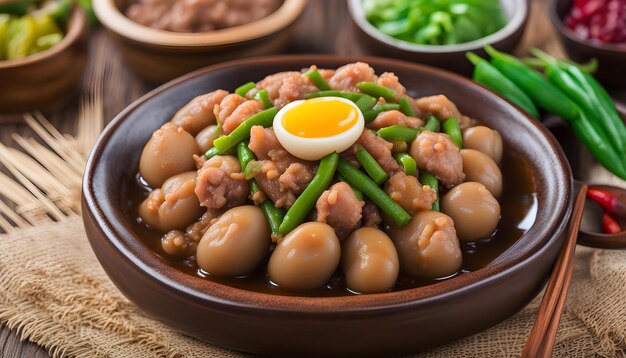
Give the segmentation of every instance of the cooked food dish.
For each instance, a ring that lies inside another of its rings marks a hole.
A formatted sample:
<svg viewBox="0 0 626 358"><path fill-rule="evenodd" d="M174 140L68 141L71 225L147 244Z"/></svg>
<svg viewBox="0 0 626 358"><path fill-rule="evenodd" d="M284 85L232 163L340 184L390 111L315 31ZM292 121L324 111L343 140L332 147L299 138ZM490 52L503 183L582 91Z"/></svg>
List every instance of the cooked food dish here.
<svg viewBox="0 0 626 358"><path fill-rule="evenodd" d="M195 97L149 138L139 160L139 174L126 193L130 216L138 233L154 251L173 265L192 274L247 289L284 294L331 295L383 292L424 285L485 266L513 243L532 225L535 187L522 157L503 150L504 144L500 134L463 114L444 94L413 98L392 72L377 75L367 63L356 62L334 70L311 67L300 72L283 72L240 86L233 94L221 89Z"/></svg>
<svg viewBox="0 0 626 358"><path fill-rule="evenodd" d="M506 17L501 4L501 0L483 0L479 1L467 0L446 0L442 1L420 0L362 0L363 7L368 21L381 32L389 36L411 43L426 45L444 45L459 44L477 40L492 34L503 28L506 24Z"/></svg>
<svg viewBox="0 0 626 358"><path fill-rule="evenodd" d="M59 43L64 37L64 29L71 10L71 3L67 0L52 0L44 1L26 0L24 1L10 1L0 5L0 60L13 60L23 58L43 51Z"/></svg>
<svg viewBox="0 0 626 358"><path fill-rule="evenodd" d="M281 4L281 0L257 0L253 1L245 0L139 0L126 9L126 16L137 23L154 28L168 31L193 33L194 32L206 32L246 24L263 18L275 11Z"/></svg>

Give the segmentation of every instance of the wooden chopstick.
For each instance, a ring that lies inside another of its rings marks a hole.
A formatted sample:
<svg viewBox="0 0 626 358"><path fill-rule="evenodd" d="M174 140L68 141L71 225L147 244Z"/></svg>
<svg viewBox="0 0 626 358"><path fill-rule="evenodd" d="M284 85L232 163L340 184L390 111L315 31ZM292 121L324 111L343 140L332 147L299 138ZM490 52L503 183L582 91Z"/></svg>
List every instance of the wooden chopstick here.
<svg viewBox="0 0 626 358"><path fill-rule="evenodd" d="M547 288L542 301L537 318L524 348L522 355L523 358L546 357L551 357L556 338L559 323L564 307L573 271L573 267L575 255L576 242L584 208L586 195L588 186L584 183L579 190L577 196L570 221L570 225L565 242L556 262Z"/></svg>

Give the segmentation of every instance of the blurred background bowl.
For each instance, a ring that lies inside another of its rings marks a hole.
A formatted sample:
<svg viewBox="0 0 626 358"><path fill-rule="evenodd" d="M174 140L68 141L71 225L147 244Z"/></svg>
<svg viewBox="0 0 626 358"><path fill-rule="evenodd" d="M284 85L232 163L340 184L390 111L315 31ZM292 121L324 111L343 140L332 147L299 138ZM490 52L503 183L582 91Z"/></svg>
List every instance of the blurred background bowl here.
<svg viewBox="0 0 626 358"><path fill-rule="evenodd" d="M43 109L61 103L72 95L80 82L86 64L87 24L86 12L80 6L75 6L68 22L65 37L57 44L46 50L21 59L0 61L0 90L2 94L0 98L0 114L27 112L37 109Z"/></svg>
<svg viewBox="0 0 626 358"><path fill-rule="evenodd" d="M161 30L141 25L126 17L123 13L131 2L127 0L93 0L94 11L100 21L107 29L128 65L141 77L151 83L162 83L203 66L236 58L273 54L281 52L287 47L293 25L306 6L308 0L285 0L275 12L262 19L247 24L204 33L180 33Z"/></svg>
<svg viewBox="0 0 626 358"><path fill-rule="evenodd" d="M626 44L621 46L588 41L582 38L564 24L563 20L571 8L573 0L550 0L548 5L549 16L552 23L556 30L568 56L574 61L581 63L586 62L593 58L597 59L599 64L598 71L594 74L601 83L609 87L626 89Z"/></svg>
<svg viewBox="0 0 626 358"><path fill-rule="evenodd" d="M468 51L473 51L482 56L486 55L482 48L486 44L490 44L498 49L510 52L514 50L520 41L524 32L529 15L530 7L528 0L500 0L507 19L507 24L500 30L490 35L474 41L450 45L421 45L400 40L385 34L380 31L368 21L361 0L348 0L349 9L352 19L356 26L364 47L363 50L374 55L403 59L438 67L466 75L471 74L473 67L464 55Z"/></svg>

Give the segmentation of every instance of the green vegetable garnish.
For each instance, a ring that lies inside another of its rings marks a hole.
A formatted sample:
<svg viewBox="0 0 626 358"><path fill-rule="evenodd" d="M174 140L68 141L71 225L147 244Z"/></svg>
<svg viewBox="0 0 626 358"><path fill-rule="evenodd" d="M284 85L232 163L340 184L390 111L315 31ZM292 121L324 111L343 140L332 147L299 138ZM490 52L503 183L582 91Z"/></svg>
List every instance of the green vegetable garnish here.
<svg viewBox="0 0 626 358"><path fill-rule="evenodd" d="M408 42L426 45L445 45L469 42L485 37L503 28L506 23L506 18L499 0L363 0L363 5L368 21L384 34Z"/></svg>

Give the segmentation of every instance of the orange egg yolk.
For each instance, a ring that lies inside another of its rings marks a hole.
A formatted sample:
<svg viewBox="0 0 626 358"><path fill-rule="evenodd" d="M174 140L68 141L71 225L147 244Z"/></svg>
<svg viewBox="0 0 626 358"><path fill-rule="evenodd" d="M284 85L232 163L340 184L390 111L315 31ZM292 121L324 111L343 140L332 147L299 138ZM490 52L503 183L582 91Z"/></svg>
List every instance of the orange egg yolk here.
<svg viewBox="0 0 626 358"><path fill-rule="evenodd" d="M324 98L314 98L306 101L288 110L284 115L282 120L282 124L285 129L293 135L305 138L317 138L330 137L345 132L357 123L358 119L358 109L347 103L337 100L331 100Z"/></svg>

